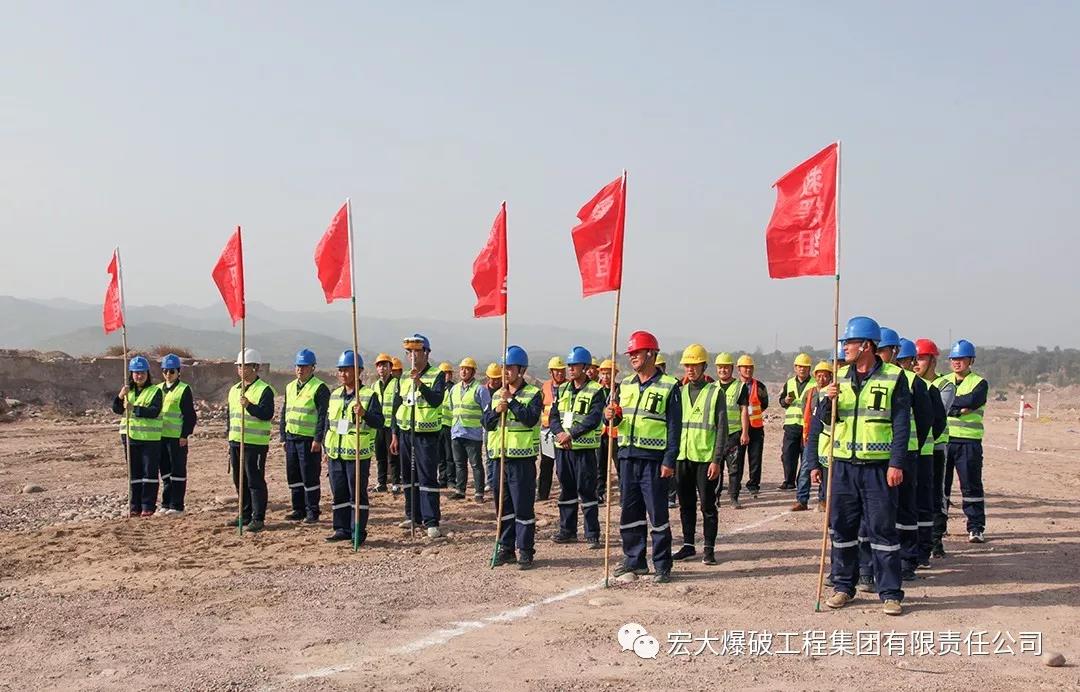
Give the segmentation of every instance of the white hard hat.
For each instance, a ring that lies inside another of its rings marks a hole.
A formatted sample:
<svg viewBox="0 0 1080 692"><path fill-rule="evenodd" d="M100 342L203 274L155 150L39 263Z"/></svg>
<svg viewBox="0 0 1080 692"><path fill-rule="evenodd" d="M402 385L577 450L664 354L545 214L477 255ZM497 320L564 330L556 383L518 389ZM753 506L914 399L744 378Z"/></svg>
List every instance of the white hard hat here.
<svg viewBox="0 0 1080 692"><path fill-rule="evenodd" d="M240 366L241 362L252 365L259 365L263 362L261 354L256 350L252 348L247 348L238 354L235 364Z"/></svg>

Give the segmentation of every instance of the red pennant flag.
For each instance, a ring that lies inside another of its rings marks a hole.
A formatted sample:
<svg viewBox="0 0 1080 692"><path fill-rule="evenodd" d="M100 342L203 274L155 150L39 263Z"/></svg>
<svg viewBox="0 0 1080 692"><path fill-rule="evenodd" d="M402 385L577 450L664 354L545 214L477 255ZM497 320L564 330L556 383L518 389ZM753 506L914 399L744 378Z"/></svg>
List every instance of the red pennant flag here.
<svg viewBox="0 0 1080 692"><path fill-rule="evenodd" d="M240 227L238 225L236 232L231 236L224 249L212 272L212 276L219 290L229 312L233 325L245 316L243 256Z"/></svg>
<svg viewBox="0 0 1080 692"><path fill-rule="evenodd" d="M506 206L504 201L495 219L485 246L474 260L472 286L478 300L474 306L474 317L478 318L505 315L507 310L507 237Z"/></svg>
<svg viewBox="0 0 1080 692"><path fill-rule="evenodd" d="M348 201L337 212L316 248L314 257L318 277L328 304L336 299L351 297L351 261L349 249L349 226Z"/></svg>
<svg viewBox="0 0 1080 692"><path fill-rule="evenodd" d="M773 213L766 230L766 239L770 278L785 278L836 274L836 237L837 233L836 192L839 148L837 143L833 143L796 167L775 182L777 197Z"/></svg>
<svg viewBox="0 0 1080 692"><path fill-rule="evenodd" d="M581 208L577 215L581 223L571 230L582 281L583 297L620 289L621 284L626 192L625 174L606 186Z"/></svg>
<svg viewBox="0 0 1080 692"><path fill-rule="evenodd" d="M108 334L125 326L119 274L120 270L118 248L114 253L106 271L111 277L108 284L103 304L103 324L104 332Z"/></svg>
<svg viewBox="0 0 1080 692"><path fill-rule="evenodd" d="M1024 404L1024 409L1030 409L1034 408L1030 403L1026 402Z"/></svg>

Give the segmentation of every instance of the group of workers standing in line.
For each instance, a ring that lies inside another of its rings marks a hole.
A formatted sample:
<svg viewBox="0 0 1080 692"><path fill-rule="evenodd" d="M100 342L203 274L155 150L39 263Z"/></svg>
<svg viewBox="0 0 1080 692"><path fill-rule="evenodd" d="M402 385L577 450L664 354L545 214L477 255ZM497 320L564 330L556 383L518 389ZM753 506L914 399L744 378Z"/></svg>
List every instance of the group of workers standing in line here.
<svg viewBox="0 0 1080 692"><path fill-rule="evenodd" d="M364 369L362 357L347 349L337 360L338 387L332 389L315 375L316 355L306 348L296 354L294 379L287 384L278 424L291 500L287 520L319 523L323 457L332 491L333 530L327 541L349 541L353 513L358 504L360 544L366 539L370 462L377 457L376 491L404 495L404 528L424 527L429 538L441 537L440 491L451 487L453 499L465 499L470 468L475 502L483 502L488 487L494 491L499 532L494 564L532 568L535 554L535 501L549 497L553 474L559 478L559 526L551 540L557 544L578 542L580 529L588 548L602 547L598 507L604 503L608 452L616 459L620 498L619 527L624 558L614 573L647 574L650 542L655 582L669 582L673 563L696 555L698 511L702 522L702 563L713 565L725 471L731 505L738 510L747 462L746 490L756 497L760 489L767 389L755 376L752 357L716 356L716 379L707 374L708 354L701 344L690 344L682 354L683 377L669 376L655 336L642 330L631 334L626 350L633 373L620 380L613 361L598 363L584 346L548 362L549 378L538 387L525 381L530 357L519 345L507 348L504 369L492 362L481 384L473 358L461 360L457 383L450 363L433 366L429 340L419 333L402 340L410 365L407 376L400 360L379 353L371 387L356 378ZM836 463L831 476L832 608L843 607L859 589L877 591L887 614L901 614L902 582L945 553L942 543L954 468L959 477L970 542L983 542L982 419L989 385L970 369L975 355L970 341L958 340L949 355L952 374L937 373L938 348L929 338L910 342L865 316L849 320L839 347L840 372L801 353L778 397L784 411L781 490L795 491L794 512L807 510L812 482L825 497L829 451ZM163 486L161 514L182 514L188 438L197 423L190 388L179 379L180 359L171 354L162 359L163 385L151 384L148 360L138 355L129 362L130 380L113 402L129 451L132 517L155 514L159 474ZM275 411L273 388L259 376L261 354L248 348L236 358L241 381L228 391L230 469L241 500L242 522L251 533L264 529L267 498L265 468ZM684 544L673 554L669 509L678 505Z"/></svg>

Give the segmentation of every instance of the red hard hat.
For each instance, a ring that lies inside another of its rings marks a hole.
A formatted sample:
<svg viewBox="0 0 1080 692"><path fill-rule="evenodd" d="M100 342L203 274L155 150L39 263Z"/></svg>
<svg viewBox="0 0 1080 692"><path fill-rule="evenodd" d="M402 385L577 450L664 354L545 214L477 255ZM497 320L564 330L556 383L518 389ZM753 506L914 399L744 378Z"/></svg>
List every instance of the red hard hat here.
<svg viewBox="0 0 1080 692"><path fill-rule="evenodd" d="M642 350L659 350L658 341L654 335L645 331L635 331L630 335L626 350L627 354Z"/></svg>
<svg viewBox="0 0 1080 692"><path fill-rule="evenodd" d="M916 352L918 356L940 356L940 350L933 340L924 338L916 340Z"/></svg>

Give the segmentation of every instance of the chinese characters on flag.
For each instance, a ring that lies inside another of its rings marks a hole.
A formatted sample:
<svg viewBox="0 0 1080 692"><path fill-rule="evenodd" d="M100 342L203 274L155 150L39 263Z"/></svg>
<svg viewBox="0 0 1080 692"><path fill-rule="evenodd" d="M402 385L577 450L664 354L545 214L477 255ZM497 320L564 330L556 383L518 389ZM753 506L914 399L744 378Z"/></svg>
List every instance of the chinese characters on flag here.
<svg viewBox="0 0 1080 692"><path fill-rule="evenodd" d="M836 200L839 144L833 143L777 180L774 186L778 193L773 213L766 230L766 238L769 272L771 278L786 278L802 276L832 275L836 273L836 235L837 231Z"/></svg>

